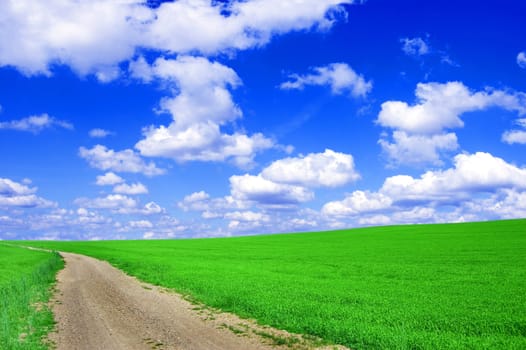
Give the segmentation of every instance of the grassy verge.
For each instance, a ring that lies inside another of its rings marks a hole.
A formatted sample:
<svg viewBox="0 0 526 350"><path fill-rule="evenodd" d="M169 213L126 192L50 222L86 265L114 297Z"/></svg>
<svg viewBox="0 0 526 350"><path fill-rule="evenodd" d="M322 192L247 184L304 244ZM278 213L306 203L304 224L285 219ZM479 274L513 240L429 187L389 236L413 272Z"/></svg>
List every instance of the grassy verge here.
<svg viewBox="0 0 526 350"><path fill-rule="evenodd" d="M76 252L106 260L142 280L174 289L209 305L289 331L317 336L329 342L341 344L357 349L526 349L526 219L481 223L382 227L330 232L217 239L165 241L49 242L41 242L34 245Z"/></svg>
<svg viewBox="0 0 526 350"><path fill-rule="evenodd" d="M55 275L63 266L63 262L58 254L27 250L22 248L4 245L0 244L0 349L19 350L48 349L48 344L45 344L44 338L54 325L53 316L47 305L51 293L50 289L55 280Z"/></svg>

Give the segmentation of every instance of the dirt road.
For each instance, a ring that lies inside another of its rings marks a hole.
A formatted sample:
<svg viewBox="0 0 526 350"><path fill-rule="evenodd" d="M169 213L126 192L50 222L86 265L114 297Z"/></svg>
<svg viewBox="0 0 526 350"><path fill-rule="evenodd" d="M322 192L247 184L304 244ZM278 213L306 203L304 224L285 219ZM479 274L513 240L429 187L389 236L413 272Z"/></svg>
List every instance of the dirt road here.
<svg viewBox="0 0 526 350"><path fill-rule="evenodd" d="M68 350L83 349L91 350L176 349L277 349L262 343L264 338L268 339L273 337L258 337L249 329L253 325L228 314L214 314L207 311L197 311L196 307L177 295L139 281L127 275L105 262L81 255L62 253L67 267L59 273L56 296L53 301L53 309L57 323L57 331L49 337L57 346L58 350Z"/></svg>

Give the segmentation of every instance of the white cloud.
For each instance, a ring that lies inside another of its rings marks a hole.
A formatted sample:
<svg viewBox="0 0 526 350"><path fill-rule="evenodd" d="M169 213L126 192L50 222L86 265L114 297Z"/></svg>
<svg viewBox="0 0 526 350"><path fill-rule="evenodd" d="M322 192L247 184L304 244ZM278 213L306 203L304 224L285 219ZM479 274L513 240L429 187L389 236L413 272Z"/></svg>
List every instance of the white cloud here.
<svg viewBox="0 0 526 350"><path fill-rule="evenodd" d="M347 93L354 97L365 97L372 89L372 81L366 81L362 75L358 74L348 65L344 63L333 63L326 66L313 68L314 73L305 75L292 74L288 77L292 79L279 85L281 89L302 89L308 85L315 85L330 86L331 90L333 94L340 94Z"/></svg>
<svg viewBox="0 0 526 350"><path fill-rule="evenodd" d="M104 138L106 137L115 134L112 132L104 129L96 128L95 129L91 129L89 132L89 136L93 138Z"/></svg>
<svg viewBox="0 0 526 350"><path fill-rule="evenodd" d="M238 132L226 134L221 131L221 127L241 117L242 112L232 99L229 89L238 86L241 82L236 73L228 67L201 57L179 56L176 60L157 59L150 68L143 59L139 59L131 68L134 75L148 81L155 77L173 85L172 90L174 97L164 98L161 102L161 111L171 114L174 121L168 126L151 126L143 130L144 138L134 146L145 156L166 157L182 162L187 161L220 161L231 160L238 166L249 167L256 153L275 146L273 141L258 133L251 136Z"/></svg>
<svg viewBox="0 0 526 350"><path fill-rule="evenodd" d="M378 142L392 165L405 164L410 164L417 165L429 163L436 165L442 165L441 156L443 152L452 151L456 150L458 147L457 137L455 133L443 133L431 135L411 134L404 131L395 130L392 134L392 138L393 142L389 142L387 139L381 138Z"/></svg>
<svg viewBox="0 0 526 350"><path fill-rule="evenodd" d="M184 197L183 200L178 203L178 206L185 211L191 210L194 211L204 211L209 209L209 203L210 195L204 191L198 191L200 192L195 192L191 194Z"/></svg>
<svg viewBox="0 0 526 350"><path fill-rule="evenodd" d="M392 204L393 200L387 196L381 193L371 193L367 191L356 191L351 194L341 201L335 201L326 203L322 209L322 213L331 216L346 216L377 211L389 208Z"/></svg>
<svg viewBox="0 0 526 350"><path fill-rule="evenodd" d="M392 219L388 216L382 214L378 214L378 215L367 216L361 217L358 219L358 224L362 226L376 226L387 225L392 223Z"/></svg>
<svg viewBox="0 0 526 350"><path fill-rule="evenodd" d="M81 75L94 73L102 82L116 78L119 74L118 64L131 58L139 48L143 48L175 53L199 52L209 54L264 45L275 35L295 30L302 30L317 27L322 29L330 27L334 20L333 11L338 11L340 3L350 3L350 0L307 0L299 4L274 0L233 1L226 3L217 3L206 0L184 0L164 3L156 9L148 8L144 1L135 0L115 1L93 0L52 0L41 3L28 0L0 1L1 20L3 24L0 28L0 38L17 38L17 40L3 40L0 44L0 65L13 66L28 75L40 73L50 75L52 64L65 64ZM227 17L222 11L230 12Z"/></svg>
<svg viewBox="0 0 526 350"><path fill-rule="evenodd" d="M38 190L35 188L31 188L25 185L11 180L7 178L0 178L0 195L5 196L26 195L35 193Z"/></svg>
<svg viewBox="0 0 526 350"><path fill-rule="evenodd" d="M526 191L526 168L520 168L488 153L479 152L474 154L459 154L454 159L454 167L446 170L427 171L418 178L406 175L398 175L387 178L378 192L356 191L346 196L343 200L327 202L322 209L322 213L329 217L344 217L357 219L359 224L367 225L372 224L476 220L487 218L504 218L519 217L524 211L523 195ZM519 209L514 210L511 198L516 199Z"/></svg>
<svg viewBox="0 0 526 350"><path fill-rule="evenodd" d="M250 167L257 152L274 147L274 142L259 133L250 136L242 133L226 134L222 133L218 125L207 123L195 124L184 130L179 130L173 122L169 127L162 126L149 128L144 131L144 138L135 145L143 156L171 158L179 162L192 161L212 161L221 162L230 159L239 167Z"/></svg>
<svg viewBox="0 0 526 350"><path fill-rule="evenodd" d="M132 228L152 228L153 226L153 225L150 221L146 220L138 220L134 221L130 221L128 225Z"/></svg>
<svg viewBox="0 0 526 350"><path fill-rule="evenodd" d="M507 189L495 195L488 200L483 202L475 208L473 208L476 213L485 212L489 214L497 214L499 218L511 219L514 218L522 218L526 217L526 191L519 191L512 189Z"/></svg>
<svg viewBox="0 0 526 350"><path fill-rule="evenodd" d="M526 118L520 118L515 121L515 122L518 126L522 127L522 130L518 129L505 131L502 136L502 141L509 144L513 144L515 143L522 144L526 144Z"/></svg>
<svg viewBox="0 0 526 350"><path fill-rule="evenodd" d="M465 125L459 116L463 113L485 109L491 107L499 107L522 114L526 113L526 97L524 93L511 93L501 90L494 90L471 92L462 82L449 82L444 84L438 83L418 83L415 93L418 103L409 106L406 102L398 101L389 101L382 103L381 108L377 121L381 126L415 133L428 134L436 133L448 128L458 128Z"/></svg>
<svg viewBox="0 0 526 350"><path fill-rule="evenodd" d="M233 1L220 6L211 6L209 1L198 0L196 1L181 1L166 3L161 6L156 13L157 18L148 29L148 35L154 46L174 52L191 52L197 50L206 54L210 54L230 49L245 49L266 44L273 35L296 30L308 29L316 25L322 28L329 28L333 21L328 15L328 11L332 9L338 9L337 5L344 3L350 3L350 1L324 0L312 0L302 1L301 4L274 0ZM227 17L221 14L221 10L226 10L230 13Z"/></svg>
<svg viewBox="0 0 526 350"><path fill-rule="evenodd" d="M147 163L136 153L132 150L128 149L121 151L114 151L102 145L97 145L90 149L81 146L79 152L80 157L85 158L91 167L103 170L111 170L117 172L122 172L141 173L150 176L159 175L165 172L163 169L157 168L153 162Z"/></svg>
<svg viewBox="0 0 526 350"><path fill-rule="evenodd" d="M141 183L134 183L129 185L125 183L121 184L118 184L118 185L114 187L113 192L122 194L131 195L145 194L148 193L148 189Z"/></svg>
<svg viewBox="0 0 526 350"><path fill-rule="evenodd" d="M526 168L520 168L488 153L478 152L474 154L459 154L454 159L455 167L442 171L428 171L418 179L405 175L399 175L387 178L381 188L380 192L398 201L408 200L413 201L423 200L428 201L448 201L468 197L471 193L480 192L492 192L500 188L511 188L526 189Z"/></svg>
<svg viewBox="0 0 526 350"><path fill-rule="evenodd" d="M35 187L31 188L26 185L17 182L7 178L0 178L0 208L43 208L56 207L56 203L37 196L36 194L37 188Z"/></svg>
<svg viewBox="0 0 526 350"><path fill-rule="evenodd" d="M382 136L379 142L385 152L390 158L392 164L420 164L431 163L437 165L441 164L440 155L446 151L451 151L458 148L456 134L444 130L455 128L461 128L464 124L460 116L464 113L483 110L492 107L499 107L522 115L526 113L526 94L519 92L509 92L502 90L488 89L484 91L473 92L460 82L442 83L418 83L415 93L417 101L413 106L401 101L388 101L383 103L376 122L383 127L393 129L392 142L387 135Z"/></svg>
<svg viewBox="0 0 526 350"><path fill-rule="evenodd" d="M241 176L230 176L231 195L237 200L256 202L261 205L278 206L286 206L299 204L313 199L314 195L311 191L303 187L285 184L276 183L266 179L260 175L256 176L246 174Z"/></svg>
<svg viewBox="0 0 526 350"><path fill-rule="evenodd" d="M442 50L431 47L429 43L429 35L427 35L426 38L419 37L409 38L408 37L400 39L401 47L402 51L408 56L415 58L423 62L424 57L430 56L436 59L439 59L440 63L446 64L455 67L459 67L459 64L452 59L446 50ZM426 76L428 76L430 72L426 72Z"/></svg>
<svg viewBox="0 0 526 350"><path fill-rule="evenodd" d="M520 68L525 69L526 69L526 53L524 52L519 52L516 58L516 61Z"/></svg>
<svg viewBox="0 0 526 350"><path fill-rule="evenodd" d="M149 232L144 233L142 238L145 239L150 239L154 238L155 234L155 233L151 231L147 231Z"/></svg>
<svg viewBox="0 0 526 350"><path fill-rule="evenodd" d="M56 206L56 203L42 198L33 194L31 195L9 196L0 196L0 207L11 207L34 208L45 208L52 207Z"/></svg>
<svg viewBox="0 0 526 350"><path fill-rule="evenodd" d="M112 172L108 172L103 175L97 176L96 180L96 184L100 186L113 185L119 184L124 182L124 179Z"/></svg>
<svg viewBox="0 0 526 350"><path fill-rule="evenodd" d="M164 214L164 210L152 201L143 207L139 205L135 206L124 198L112 197L104 197L93 200L82 198L76 200L77 205L90 201L98 208L89 208L81 206L74 210L68 210L61 208L54 208L49 210L42 208L32 211L25 208L15 208L7 212L7 216L3 216L1 211L5 209L0 206L0 236L5 237L6 228L14 233L11 239L65 239L72 240L81 239L85 240L98 239L123 239L138 238L146 230L155 229L155 233L160 237L173 237L173 233L184 229L177 220ZM140 215L149 216L141 219ZM119 222L116 218L124 220ZM119 214L127 215L118 217ZM128 214L131 218L128 221Z"/></svg>
<svg viewBox="0 0 526 350"><path fill-rule="evenodd" d="M153 78L158 78L174 84L173 89L175 96L170 98L164 98L161 102L161 109L173 115L179 129L184 129L196 123L209 122L220 125L241 117L242 112L234 103L228 88L235 88L241 84L241 80L232 69L217 62L212 62L203 57L179 56L175 59L158 58L148 69L143 57L138 59L138 64L142 67L140 71L136 72L137 65L130 66L133 75L147 81Z"/></svg>
<svg viewBox="0 0 526 350"><path fill-rule="evenodd" d="M434 222L439 221L439 216L435 209L431 207L413 207L404 210L397 211L391 214L391 219L393 223L403 223L412 224L419 223Z"/></svg>
<svg viewBox="0 0 526 350"><path fill-rule="evenodd" d="M68 122L57 119L46 114L32 116L18 120L7 121L5 122L0 122L0 129L7 129L21 131L31 132L35 134L39 133L45 129L56 127L64 128L69 130L73 130L73 125Z"/></svg>
<svg viewBox="0 0 526 350"><path fill-rule="evenodd" d="M400 42L402 43L402 50L406 55L415 56L420 56L428 54L431 51L428 45L423 39L419 37L411 38L401 38Z"/></svg>
<svg viewBox="0 0 526 350"><path fill-rule="evenodd" d="M83 208L78 208L76 212L79 216L85 216L89 215L89 211L87 209Z"/></svg>
<svg viewBox="0 0 526 350"><path fill-rule="evenodd" d="M526 128L526 118L520 118L515 121L517 125L522 126L520 127Z"/></svg>
<svg viewBox="0 0 526 350"><path fill-rule="evenodd" d="M502 137L502 141L503 141L509 144L517 143L520 144L526 144L526 130L511 130L503 133Z"/></svg>
<svg viewBox="0 0 526 350"><path fill-rule="evenodd" d="M236 211L234 212L229 212L224 215L225 218L230 220L237 221L260 222L266 222L270 220L270 219L269 215L257 212L249 211Z"/></svg>
<svg viewBox="0 0 526 350"><path fill-rule="evenodd" d="M164 212L165 210L161 206L154 202L148 202L141 211L142 214L147 215L160 214Z"/></svg>
<svg viewBox="0 0 526 350"><path fill-rule="evenodd" d="M122 194L112 194L105 197L92 199L80 198L75 201L75 204L97 209L108 209L117 214L136 215L152 216L153 215L162 214L167 211L158 204L154 202L149 202L141 207L138 201L132 198Z"/></svg>
<svg viewBox="0 0 526 350"><path fill-rule="evenodd" d="M131 206L131 205L127 207L125 206L117 208L109 208L115 213L120 214L133 215L137 215L152 216L162 214L166 212L166 210L158 204L154 202L149 202L145 204L142 208L135 199L136 206ZM122 195L120 195L125 198L130 199L132 198Z"/></svg>
<svg viewBox="0 0 526 350"><path fill-rule="evenodd" d="M198 191L184 197L182 201L178 202L178 207L185 211L198 211L202 212L202 217L206 219L212 219L222 217L225 213L232 209L245 209L248 205L240 200L235 199L231 196L227 196L218 198L211 198L209 194L204 191Z"/></svg>
<svg viewBox="0 0 526 350"><path fill-rule="evenodd" d="M280 183L306 186L309 187L337 187L356 180L360 177L355 169L354 162L352 155L337 152L327 149L322 153L311 153L306 156L284 158L279 160L275 161L261 172L262 177L269 180Z"/></svg>
<svg viewBox="0 0 526 350"><path fill-rule="evenodd" d="M79 208L77 211L78 217L74 219L68 219L65 215L57 216L55 220L49 220L49 216L46 225L59 225L59 221L66 221L70 225L79 225L91 227L98 227L108 225L114 221L111 218L101 215L94 211L89 211L84 208Z"/></svg>
<svg viewBox="0 0 526 350"><path fill-rule="evenodd" d="M211 198L209 194L203 191L192 193L179 202L177 206L186 211L200 211L203 218L212 219L229 216L228 209L245 209L254 205L265 208L284 209L291 209L301 203L314 199L314 193L308 188L317 187L337 187L358 179L359 175L355 169L352 155L336 152L328 149L321 153L313 153L303 156L286 158L275 161L256 175L245 174L230 176L230 195L220 198ZM245 221L236 217L233 221Z"/></svg>
<svg viewBox="0 0 526 350"><path fill-rule="evenodd" d="M110 194L105 197L101 197L92 199L84 198L79 198L74 201L76 205L84 208L97 209L112 209L114 210L125 209L123 210L137 208L137 202L135 199L119 194Z"/></svg>
<svg viewBox="0 0 526 350"><path fill-rule="evenodd" d="M26 74L30 75L40 73L51 75L49 67L52 63L66 64L82 75L100 72L104 78L116 65L134 54L136 43L142 36L142 21L152 18L152 13L143 6L138 6L136 1L108 1L97 0L93 1L72 1L52 0L41 3L28 0L2 1L0 7L4 24L0 32L1 37L17 38L17 40L3 41L0 45L0 65L13 65Z"/></svg>

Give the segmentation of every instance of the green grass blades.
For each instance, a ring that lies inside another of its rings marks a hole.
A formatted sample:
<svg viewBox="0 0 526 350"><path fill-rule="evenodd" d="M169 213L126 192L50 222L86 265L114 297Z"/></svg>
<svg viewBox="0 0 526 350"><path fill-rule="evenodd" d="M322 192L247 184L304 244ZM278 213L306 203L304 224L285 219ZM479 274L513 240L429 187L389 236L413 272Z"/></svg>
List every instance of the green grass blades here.
<svg viewBox="0 0 526 350"><path fill-rule="evenodd" d="M58 254L36 251L5 245L0 242L0 349L19 350L48 349L48 345L44 342L44 337L54 326L53 316L46 304L49 299L51 287L55 280L55 275L63 266L63 262Z"/></svg>
<svg viewBox="0 0 526 350"><path fill-rule="evenodd" d="M318 336L331 343L338 343L357 349L526 349L526 219L481 223L380 227L328 232L231 238L169 241L136 241L39 243L38 245L86 254L109 261L126 272L146 281L175 289L209 305L255 319L262 323L294 332Z"/></svg>

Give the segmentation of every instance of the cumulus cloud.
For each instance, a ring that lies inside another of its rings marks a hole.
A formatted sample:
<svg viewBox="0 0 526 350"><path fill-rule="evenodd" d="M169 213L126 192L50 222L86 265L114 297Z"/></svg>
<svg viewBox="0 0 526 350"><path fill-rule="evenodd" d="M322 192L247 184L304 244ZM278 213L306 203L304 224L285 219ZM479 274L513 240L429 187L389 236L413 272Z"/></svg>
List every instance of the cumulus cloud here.
<svg viewBox="0 0 526 350"><path fill-rule="evenodd" d="M481 203L476 198L488 193L492 202L497 202L497 198L501 198L503 193L522 198L520 194L526 190L526 168L518 167L488 153L478 152L474 154L459 154L454 159L454 167L444 170L428 171L417 178L407 175L398 175L387 178L378 192L356 191L346 196L343 200L328 202L321 208L324 214L330 216L357 217L364 214L372 214L383 223L387 223L383 216L393 217L394 222L400 222L423 221L426 217L431 221L436 221L435 208L451 205L456 208L473 207L465 212L473 213L474 203ZM494 209L493 214L503 217L504 213ZM449 216L446 221L454 221L455 217ZM456 213L458 219L462 214Z"/></svg>
<svg viewBox="0 0 526 350"><path fill-rule="evenodd" d="M122 183L114 187L113 192L121 194L132 195L144 194L148 193L148 190L146 186L141 183L136 183L130 184Z"/></svg>
<svg viewBox="0 0 526 350"><path fill-rule="evenodd" d="M526 69L526 53L524 52L519 52L516 58L516 61L519 67L523 69Z"/></svg>
<svg viewBox="0 0 526 350"><path fill-rule="evenodd" d="M139 238L147 230L155 230L156 237L173 237L175 232L181 232L184 228L176 219L166 215L164 209L152 202L142 206L138 204L134 208L131 203L121 208L117 205L104 203L100 199L106 199L110 203L119 202L118 198L102 197L92 203L99 208L88 208L81 206L75 210L59 208L32 210L30 211L24 208L16 208L3 215L1 211L5 209L0 206L0 237L6 238L6 228L12 232L11 239L65 239L72 240L81 239L85 240L100 239L122 239ZM91 201L86 199L79 199L75 202L80 205L82 202ZM128 214L133 218L128 220Z"/></svg>
<svg viewBox="0 0 526 350"><path fill-rule="evenodd" d="M387 178L379 191L398 201L449 201L469 197L472 193L481 192L492 192L501 188L507 188L526 189L526 168L520 168L488 153L478 152L474 154L460 154L454 157L454 167L443 171L428 171L419 178L415 178L405 175L399 175Z"/></svg>
<svg viewBox="0 0 526 350"><path fill-rule="evenodd" d="M153 226L153 225L150 221L146 220L134 220L136 221L131 221L129 222L129 226L132 228L152 228Z"/></svg>
<svg viewBox="0 0 526 350"><path fill-rule="evenodd" d="M359 175L355 169L352 155L337 152L327 149L322 153L312 153L305 156L285 158L274 162L264 169L257 175L250 175L234 176L230 177L231 196L237 200L253 202L266 206L285 207L309 201L314 198L314 193L308 188L317 187L337 187L358 179Z"/></svg>
<svg viewBox="0 0 526 350"><path fill-rule="evenodd" d="M270 220L270 219L269 215L262 213L250 211L236 211L234 212L229 212L224 215L225 218L231 220L236 221L259 222L266 222Z"/></svg>
<svg viewBox="0 0 526 350"><path fill-rule="evenodd" d="M213 219L222 217L227 212L233 209L246 209L249 205L245 202L241 200L233 198L232 196L227 196L216 198L212 198L209 194L204 191L198 191L184 197L183 200L178 202L178 207L185 211L200 211L203 218L208 219Z"/></svg>
<svg viewBox="0 0 526 350"><path fill-rule="evenodd" d="M483 201L473 202L468 203L467 208L472 212L477 213L491 217L501 218L505 219L522 218L526 217L526 191L521 191L513 189L506 189Z"/></svg>
<svg viewBox="0 0 526 350"><path fill-rule="evenodd" d="M151 126L143 130L144 138L134 146L145 156L166 157L182 162L189 161L221 161L230 160L238 166L249 167L256 153L274 146L274 142L259 133L250 136L239 131L232 134L222 133L221 127L242 117L242 112L234 102L229 89L234 88L242 82L233 70L217 62L212 62L203 57L180 56L176 59L158 59L150 66L141 58L131 66L133 75L147 81L156 78L173 85L171 89L174 96L163 98L160 105L162 111L171 114L174 121L168 126Z"/></svg>
<svg viewBox="0 0 526 350"><path fill-rule="evenodd" d="M297 30L308 29L314 26L322 28L329 28L333 22L330 10L341 10L338 5L344 3L351 3L351 1L321 0L312 0L304 1L300 4L273 0L233 1L212 7L209 1L181 1L164 4L157 12L157 20L150 26L150 32L157 47L162 47L173 52L189 52L197 50L207 54L228 49L244 49L265 44L271 39L272 35ZM225 10L230 14L226 17L220 13ZM167 33L178 33L174 35L167 35Z"/></svg>
<svg viewBox="0 0 526 350"><path fill-rule="evenodd" d="M165 209L155 202L149 202L143 205L136 199L124 194L110 194L103 197L89 198L82 197L74 200L74 204L78 206L80 211L84 211L87 209L102 210L106 210L113 214L138 215L151 216L164 213Z"/></svg>
<svg viewBox="0 0 526 350"><path fill-rule="evenodd" d="M79 152L80 157L85 159L91 167L103 170L111 170L117 172L122 172L141 173L148 176L153 176L162 174L166 171L157 167L153 162L147 163L135 152L131 149L127 149L122 151L114 151L102 145L97 145L90 149L81 146Z"/></svg>
<svg viewBox="0 0 526 350"><path fill-rule="evenodd" d="M526 144L526 130L511 130L503 133L502 138L503 142L510 144L518 143L519 144Z"/></svg>
<svg viewBox="0 0 526 350"><path fill-rule="evenodd" d="M260 175L255 176L246 174L241 176L234 176L230 177L230 181L231 193L234 198L241 200L255 202L263 205L276 206L276 207L283 206L294 205L308 201L313 199L314 195L311 191L306 188L299 186L277 183L266 179Z"/></svg>
<svg viewBox="0 0 526 350"><path fill-rule="evenodd" d="M9 37L18 39L0 43L0 64L14 66L24 73L30 75L39 73L51 75L50 65L54 63L67 64L80 74L85 74L110 71L121 61L133 55L136 43L134 41L141 37L142 30L140 23L151 18L152 14L144 7L130 1L66 1L54 0L43 3L23 1L3 1L0 6L0 11L3 15L4 24L0 32L2 37Z"/></svg>
<svg viewBox="0 0 526 350"><path fill-rule="evenodd" d="M178 206L182 209L186 211L190 210L199 211L203 211L208 209L208 200L210 199L210 195L204 191L198 191L200 192L195 192L191 194L184 197L183 200L178 203Z"/></svg>
<svg viewBox="0 0 526 350"><path fill-rule="evenodd" d="M119 184L124 182L124 179L112 172L108 172L103 175L97 176L96 180L96 184L100 186L113 185Z"/></svg>
<svg viewBox="0 0 526 350"><path fill-rule="evenodd" d="M356 191L351 194L341 201L335 201L327 203L322 207L322 212L328 215L337 216L345 216L377 211L389 208L393 202L391 198L381 193L373 193L366 191Z"/></svg>
<svg viewBox="0 0 526 350"><path fill-rule="evenodd" d="M382 103L380 112L376 121L379 125L393 130L391 141L387 136L381 138L379 142L386 154L394 164L417 164L432 163L436 165L441 165L440 155L445 151L455 150L458 146L456 135L445 130L456 128L461 128L464 124L460 116L468 112L484 110L491 107L499 107L522 115L526 113L526 94L519 92L509 92L501 90L491 89L476 92L472 91L460 82L450 82L446 83L418 83L415 93L418 101L412 105L402 101L389 101Z"/></svg>
<svg viewBox="0 0 526 350"><path fill-rule="evenodd" d="M428 54L430 51L428 44L420 37L410 38L401 38L400 42L402 43L402 50L406 55L413 56L420 56Z"/></svg>
<svg viewBox="0 0 526 350"><path fill-rule="evenodd" d="M502 141L509 144L515 144L513 143L522 144L526 144L526 118L518 118L515 123L523 129L517 129L505 131L502 136Z"/></svg>
<svg viewBox="0 0 526 350"><path fill-rule="evenodd" d="M526 97L524 93L509 93L503 90L471 91L461 82L436 83L418 83L415 93L418 102L413 106L401 101L389 101L382 103L381 108L377 121L379 125L386 127L415 133L428 134L438 133L447 128L458 128L464 125L459 115L468 112L481 110L491 107L499 107L522 114L526 113Z"/></svg>
<svg viewBox="0 0 526 350"><path fill-rule="evenodd" d="M175 122L167 127L163 126L147 128L144 132L144 139L138 142L136 146L143 156L170 158L180 162L193 161L213 161L220 162L231 159L234 164L242 168L251 166L256 153L273 147L275 142L259 133L250 136L242 133L226 134L221 132L218 124L202 123L193 125L183 130L178 130Z"/></svg>
<svg viewBox="0 0 526 350"><path fill-rule="evenodd" d="M88 198L79 198L74 201L75 204L82 207L93 209L98 209L109 210L114 213L118 214L135 215L143 215L147 216L161 214L165 212L164 208L154 202L148 202L143 206L139 205L139 201L126 195L120 194L111 194L104 197L99 197L90 199Z"/></svg>
<svg viewBox="0 0 526 350"><path fill-rule="evenodd" d="M43 208L56 207L56 203L53 202L40 197L36 195L37 189L36 187L30 187L25 184L19 183L7 178L0 178L0 208Z"/></svg>
<svg viewBox="0 0 526 350"><path fill-rule="evenodd" d="M141 213L145 215L161 214L162 213L165 211L161 206L154 202L148 202L148 203L144 205L140 212Z"/></svg>
<svg viewBox="0 0 526 350"><path fill-rule="evenodd" d="M84 208L95 209L129 209L137 207L137 202L135 199L119 194L110 194L105 197L101 197L92 199L84 198L79 198L75 200L75 204L79 206Z"/></svg>
<svg viewBox="0 0 526 350"><path fill-rule="evenodd" d="M309 201L314 198L314 192L309 188L324 187L337 187L359 179L359 175L355 168L352 155L326 149L323 153L313 153L303 156L286 158L275 161L256 175L247 174L230 176L230 195L220 198L211 198L209 194L203 191L195 192L185 197L177 206L186 211L202 211L202 218L213 219L225 216L229 209L245 209L255 205L267 209L291 209L302 203ZM239 218L234 221L244 221Z"/></svg>
<svg viewBox="0 0 526 350"><path fill-rule="evenodd" d="M397 130L392 132L392 142L382 138L378 142L389 159L392 165L404 164L417 165L430 163L434 165L442 165L441 156L444 152L451 151L458 149L457 137L455 133L442 133L431 135L413 134Z"/></svg>
<svg viewBox="0 0 526 350"><path fill-rule="evenodd" d="M235 88L241 84L241 80L234 70L219 63L210 61L204 57L179 56L175 59L158 58L150 67L142 56L134 63L130 67L132 75L147 82L154 78L161 79L169 83L173 83L172 90L176 96L163 99L161 103L161 109L172 114L179 128L184 129L196 123L206 122L210 121L220 125L238 118L243 114L234 102L228 88Z"/></svg>
<svg viewBox="0 0 526 350"><path fill-rule="evenodd" d="M42 3L26 0L0 2L0 11L4 25L0 29L0 36L6 38L17 38L17 40L5 40L0 43L0 65L13 66L26 74L51 74L52 64L66 64L81 75L94 73L101 81L108 81L119 76L118 64L131 58L139 48L175 53L199 52L203 54L212 54L264 45L275 35L295 30L303 30L313 28L329 28L335 19L335 13L344 11L338 4L352 2L348 0L304 0L301 5L277 0L264 0L216 2L206 0L165 2L156 8L149 8L144 1L135 0L123 1L81 0L53 0Z"/></svg>
<svg viewBox="0 0 526 350"><path fill-rule="evenodd" d="M115 134L112 132L104 129L96 128L95 129L91 129L88 134L89 134L90 137L95 138L104 138L106 137Z"/></svg>
<svg viewBox="0 0 526 350"><path fill-rule="evenodd" d="M333 63L326 66L313 68L313 73L304 75L293 74L288 77L292 80L284 82L280 85L280 89L302 89L306 86L311 85L330 86L332 94L342 94L347 93L354 97L365 97L372 89L373 85L371 81L367 81L363 76L357 73L348 65L344 63Z"/></svg>
<svg viewBox="0 0 526 350"><path fill-rule="evenodd" d="M298 185L310 187L337 187L361 178L355 168L352 155L336 152L327 148L323 153L311 153L305 156L285 158L275 161L261 172L262 177L269 180L280 183Z"/></svg>
<svg viewBox="0 0 526 350"><path fill-rule="evenodd" d="M45 129L56 127L71 130L73 129L73 125L70 123L65 121L59 120L46 114L41 114L27 117L19 120L15 120L3 122L0 122L0 129L4 129L21 131L30 132L36 134L40 133Z"/></svg>

